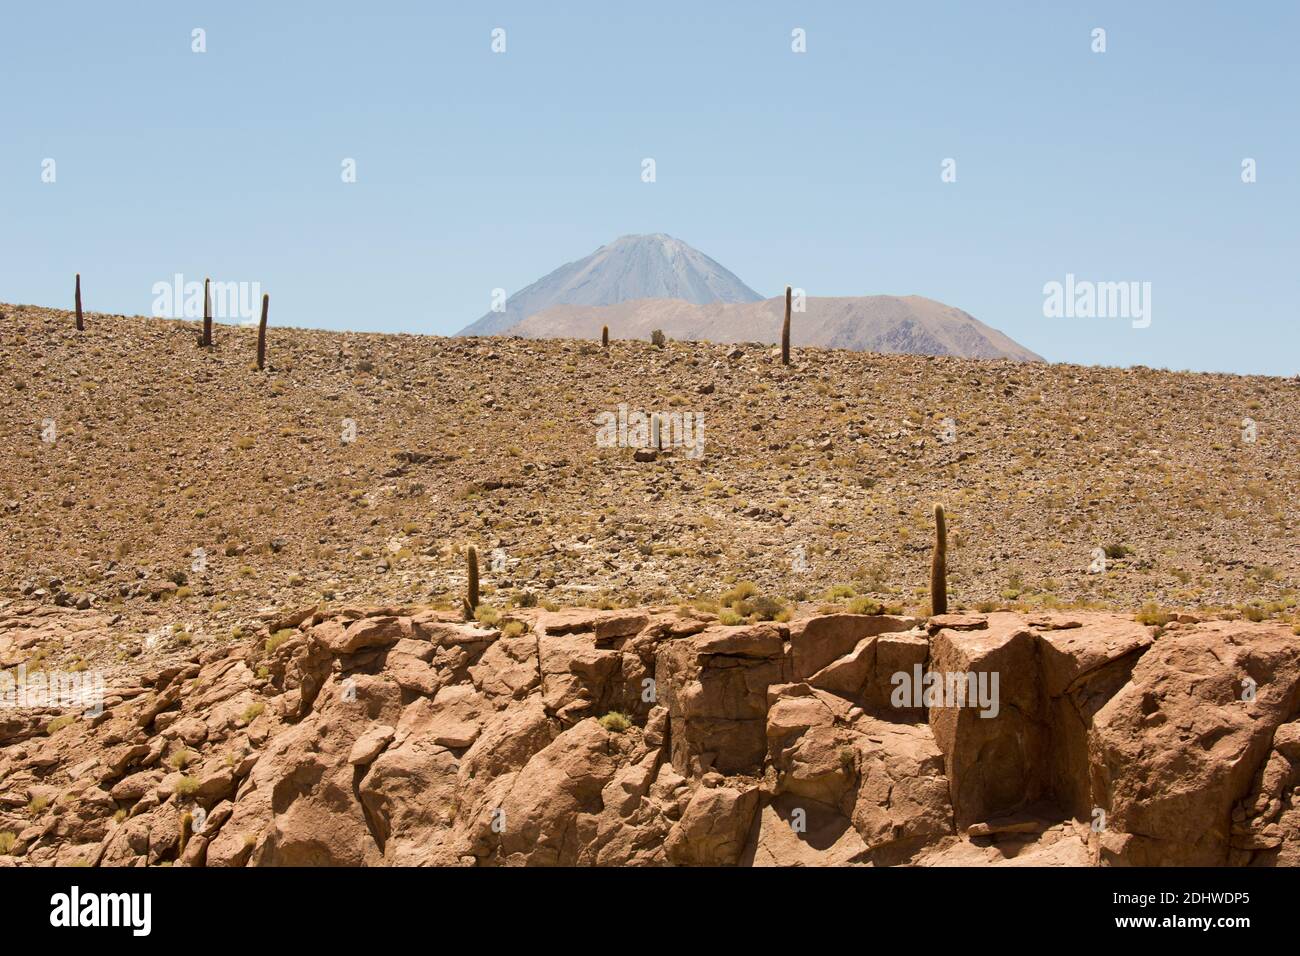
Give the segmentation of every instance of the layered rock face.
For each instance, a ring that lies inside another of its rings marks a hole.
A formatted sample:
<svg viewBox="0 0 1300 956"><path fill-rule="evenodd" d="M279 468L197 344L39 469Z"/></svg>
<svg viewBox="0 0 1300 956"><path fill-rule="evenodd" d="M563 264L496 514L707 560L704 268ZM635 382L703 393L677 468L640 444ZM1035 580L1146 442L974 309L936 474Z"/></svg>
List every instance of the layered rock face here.
<svg viewBox="0 0 1300 956"><path fill-rule="evenodd" d="M1122 616L1094 613L947 615L927 619L817 613L790 621L723 626L710 615L678 609L521 611L505 632L418 608L301 612L271 626L278 639L213 649L110 692L101 715L51 724L54 712L10 712L0 724L0 836L0 865L778 865L1292 865L1300 863L1300 639L1280 624L1217 621L1150 628Z"/></svg>

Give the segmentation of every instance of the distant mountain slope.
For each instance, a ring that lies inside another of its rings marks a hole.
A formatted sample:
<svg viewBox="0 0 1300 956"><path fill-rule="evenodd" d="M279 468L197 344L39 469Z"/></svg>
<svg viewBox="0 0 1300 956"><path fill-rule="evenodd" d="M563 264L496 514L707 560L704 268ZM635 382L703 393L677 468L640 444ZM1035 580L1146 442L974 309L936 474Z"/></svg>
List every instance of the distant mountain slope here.
<svg viewBox="0 0 1300 956"><path fill-rule="evenodd" d="M809 297L805 312L792 315L792 340L794 344L877 352L1043 361L1041 357L959 309L919 296L867 296L859 297ZM647 338L653 329L662 329L670 338L722 342L779 341L784 308L784 297L754 302L733 304L719 303L699 305L672 299L644 299L605 306L555 305L519 323L509 332L532 338L598 338L605 324L614 338Z"/></svg>
<svg viewBox="0 0 1300 956"><path fill-rule="evenodd" d="M457 334L462 335L489 335L502 333L521 321L549 307L562 304L585 306L609 305L630 300L662 298L682 300L693 303L735 303L760 301L762 297L714 260L681 241L661 233L624 236L604 246L585 258L565 265L508 297L505 312L489 312Z"/></svg>

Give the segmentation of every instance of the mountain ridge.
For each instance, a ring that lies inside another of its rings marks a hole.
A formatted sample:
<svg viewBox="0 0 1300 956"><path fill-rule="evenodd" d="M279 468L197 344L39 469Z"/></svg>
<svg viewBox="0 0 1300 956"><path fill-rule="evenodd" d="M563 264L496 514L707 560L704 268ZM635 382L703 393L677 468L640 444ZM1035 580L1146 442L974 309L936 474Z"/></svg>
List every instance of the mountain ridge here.
<svg viewBox="0 0 1300 956"><path fill-rule="evenodd" d="M617 338L645 338L656 328L675 339L725 342L778 340L784 312L783 298L766 299L715 260L682 241L664 233L623 235L583 258L566 263L507 298L501 310L489 312L455 334L461 336L514 334L532 338L593 338L607 325ZM1042 357L960 309L920 296L806 297L792 327L793 344L875 352L1042 361Z"/></svg>
<svg viewBox="0 0 1300 956"><path fill-rule="evenodd" d="M807 297L804 311L792 315L791 344L897 354L944 355L971 358L1008 358L1020 361L1045 361L1040 356L962 310L922 296ZM508 330L527 338L595 338L606 325L614 338L645 338L657 328L673 339L724 342L758 341L772 343L779 341L784 312L784 296L747 303L692 304L678 300L642 299L605 306L556 305L531 316Z"/></svg>
<svg viewBox="0 0 1300 956"><path fill-rule="evenodd" d="M462 336L487 335L504 333L525 319L554 305L607 305L643 298L680 299L691 303L759 301L762 297L714 259L678 239L663 233L624 235L583 258L566 263L507 298L503 311L491 311L455 334Z"/></svg>

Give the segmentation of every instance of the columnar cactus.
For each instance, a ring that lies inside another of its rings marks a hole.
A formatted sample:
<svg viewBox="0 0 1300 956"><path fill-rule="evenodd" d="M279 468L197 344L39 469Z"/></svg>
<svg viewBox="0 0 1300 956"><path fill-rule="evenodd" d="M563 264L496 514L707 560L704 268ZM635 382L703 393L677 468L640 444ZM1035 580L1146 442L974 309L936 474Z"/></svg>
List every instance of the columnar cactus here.
<svg viewBox="0 0 1300 956"><path fill-rule="evenodd" d="M936 504L934 510L936 529L935 546L932 560L930 588L931 592L931 613L935 615L947 613L946 562L947 545L945 512L942 505Z"/></svg>
<svg viewBox="0 0 1300 956"><path fill-rule="evenodd" d="M609 344L609 330L607 325L602 327L602 348L608 348Z"/></svg>
<svg viewBox="0 0 1300 956"><path fill-rule="evenodd" d="M80 275L76 273L75 286L75 307L76 313L75 326L78 331L83 331L84 327L82 305Z"/></svg>
<svg viewBox="0 0 1300 956"><path fill-rule="evenodd" d="M785 295L785 308L781 345L782 365L790 365L790 344L792 297L792 288L787 285Z"/></svg>
<svg viewBox="0 0 1300 956"><path fill-rule="evenodd" d="M477 548L470 545L467 550L467 594L463 608L466 620L473 620L479 603L479 570Z"/></svg>
<svg viewBox="0 0 1300 956"><path fill-rule="evenodd" d="M269 305L269 294L264 294L262 302L261 315L259 324L257 348L257 368L260 372L264 368L265 348L266 331Z"/></svg>
<svg viewBox="0 0 1300 956"><path fill-rule="evenodd" d="M205 277L204 288L204 314L203 331L201 343L202 347L210 347L212 344L212 321L210 291L210 279Z"/></svg>

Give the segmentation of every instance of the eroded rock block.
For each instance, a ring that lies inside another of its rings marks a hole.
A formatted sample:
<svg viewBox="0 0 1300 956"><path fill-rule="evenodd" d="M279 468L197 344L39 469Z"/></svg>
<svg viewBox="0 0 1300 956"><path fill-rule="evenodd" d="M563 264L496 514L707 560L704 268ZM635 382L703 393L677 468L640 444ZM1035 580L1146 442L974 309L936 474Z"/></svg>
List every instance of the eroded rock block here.
<svg viewBox="0 0 1300 956"><path fill-rule="evenodd" d="M930 668L940 679L945 689L976 686L981 680L995 702L994 708L983 708L970 701L945 700L945 705L928 707L929 725L945 758L945 772L949 779L956 822L959 828L1043 797L1048 788L1047 756L1048 728L1038 665L1038 641L1020 617L1010 614L992 614L983 629L956 630L942 629L932 638Z"/></svg>
<svg viewBox="0 0 1300 956"><path fill-rule="evenodd" d="M859 779L850 813L852 824L877 863L902 863L925 847L939 842L955 833L948 781L944 771L944 758L927 724L902 724L863 717L853 725L854 768Z"/></svg>
<svg viewBox="0 0 1300 956"><path fill-rule="evenodd" d="M770 623L746 626L710 628L693 637L667 642L657 651L655 679L660 701L669 711L672 762L680 771L697 777L713 767L726 774L760 769L766 750L767 691L770 684L781 683L786 670L781 627Z"/></svg>
<svg viewBox="0 0 1300 956"><path fill-rule="evenodd" d="M1249 793L1257 772L1269 757L1276 729L1296 713L1300 702L1300 643L1284 624L1217 621L1187 626L1161 636L1134 666L1131 679L1095 716L1089 739L1093 788L1107 811L1107 834L1103 834L1102 859L1104 863L1139 865L1222 865L1229 861L1233 804Z"/></svg>
<svg viewBox="0 0 1300 956"><path fill-rule="evenodd" d="M666 848L669 861L678 865L721 866L735 865L742 857L759 803L758 787L750 786L743 789L729 787L697 788L681 818L668 835Z"/></svg>
<svg viewBox="0 0 1300 956"><path fill-rule="evenodd" d="M909 630L920 623L918 619L888 615L830 614L794 621L788 626L794 679L803 680L810 678L823 668L854 650L863 639L886 633Z"/></svg>

